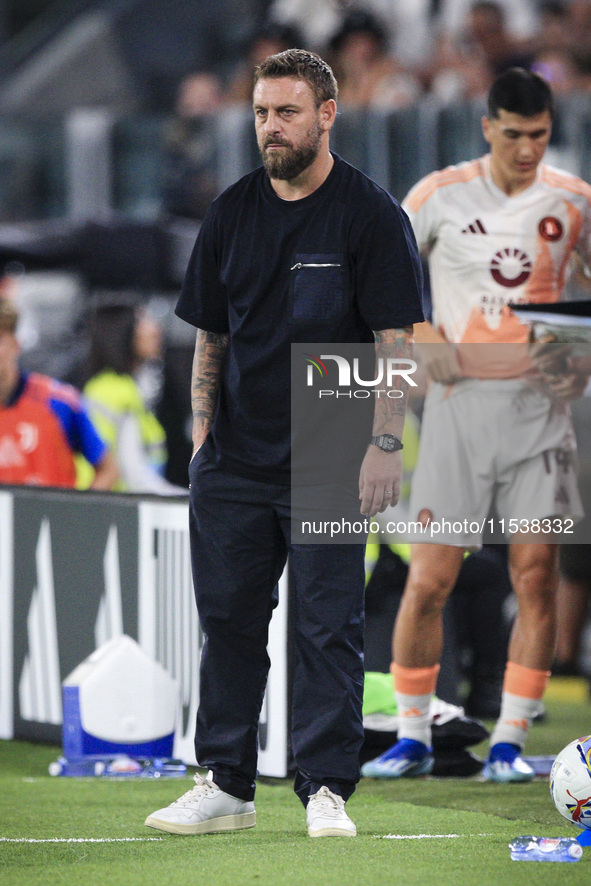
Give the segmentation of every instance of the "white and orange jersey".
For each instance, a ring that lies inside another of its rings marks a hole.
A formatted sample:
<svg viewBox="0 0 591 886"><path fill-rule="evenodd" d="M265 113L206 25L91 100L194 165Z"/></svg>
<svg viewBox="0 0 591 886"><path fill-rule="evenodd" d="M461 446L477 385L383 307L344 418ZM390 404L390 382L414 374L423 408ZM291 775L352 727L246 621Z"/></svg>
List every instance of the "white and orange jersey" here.
<svg viewBox="0 0 591 886"><path fill-rule="evenodd" d="M591 186L575 176L540 163L535 182L522 193L509 197L493 183L490 171L490 154L425 176L410 192L403 205L411 220L420 250L428 251L433 305L433 324L451 342L526 342L527 329L506 306L510 303L546 303L559 301L565 285L571 253L576 248L585 264L591 264Z"/></svg>

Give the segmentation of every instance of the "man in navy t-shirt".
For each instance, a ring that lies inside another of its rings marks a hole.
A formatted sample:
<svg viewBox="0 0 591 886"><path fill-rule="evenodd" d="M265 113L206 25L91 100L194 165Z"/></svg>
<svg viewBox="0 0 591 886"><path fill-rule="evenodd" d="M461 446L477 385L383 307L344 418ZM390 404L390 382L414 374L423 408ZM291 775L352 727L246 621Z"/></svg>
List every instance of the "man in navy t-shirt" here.
<svg viewBox="0 0 591 886"><path fill-rule="evenodd" d="M198 328L192 382L194 456L190 464L191 496L190 526L193 573L199 616L205 639L200 671L200 698L196 734L197 760L210 771L180 800L148 817L145 824L172 833L197 834L253 827L258 723L269 667L267 644L269 620L277 600L276 587L289 553L294 597L294 675L291 722L296 792L306 808L309 836L354 836L357 832L344 807L359 778L359 752L362 740L364 544L293 545L290 540L290 364L292 343L375 343L377 357L405 358L409 354L413 323L422 321L421 298L422 278L416 243L406 215L390 195L329 150L329 134L336 117L337 85L330 67L314 53L292 49L268 58L256 71L253 100L256 132L264 166L241 179L215 200L204 218L177 306L177 315ZM399 494L405 399L375 398L374 422L359 477L359 513L372 516L396 501Z"/></svg>

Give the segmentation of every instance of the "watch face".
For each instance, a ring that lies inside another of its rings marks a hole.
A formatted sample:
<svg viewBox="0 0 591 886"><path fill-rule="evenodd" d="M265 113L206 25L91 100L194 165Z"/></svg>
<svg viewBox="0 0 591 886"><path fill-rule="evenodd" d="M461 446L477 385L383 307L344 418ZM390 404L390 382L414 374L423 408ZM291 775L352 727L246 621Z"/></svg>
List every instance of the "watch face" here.
<svg viewBox="0 0 591 886"><path fill-rule="evenodd" d="M402 446L401 442L394 435L386 434L373 438L372 442L384 451L391 452L400 450Z"/></svg>

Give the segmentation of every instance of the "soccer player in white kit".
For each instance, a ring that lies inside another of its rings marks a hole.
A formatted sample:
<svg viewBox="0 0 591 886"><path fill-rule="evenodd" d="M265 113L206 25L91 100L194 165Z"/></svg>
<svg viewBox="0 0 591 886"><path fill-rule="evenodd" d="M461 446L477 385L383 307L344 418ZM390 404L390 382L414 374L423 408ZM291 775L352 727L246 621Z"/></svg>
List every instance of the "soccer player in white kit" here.
<svg viewBox="0 0 591 886"><path fill-rule="evenodd" d="M556 628L557 545L530 531L534 520L580 517L581 508L571 463L575 445L566 401L581 393L586 381L583 363L570 356L561 373L543 376L531 361L527 329L507 305L520 302L555 302L560 300L572 251L576 249L586 264L591 261L591 187L579 178L541 163L552 132L553 102L550 88L542 78L520 68L504 72L492 85L482 130L491 150L485 157L427 175L412 189L403 204L410 217L420 248L429 254L434 323L415 326L415 340L438 342L427 362L432 381L425 405L419 460L412 485L410 518L425 524L457 519L462 531L412 545L408 579L394 629L392 670L399 714L398 743L361 769L365 776L391 778L428 774L433 768L429 705L435 690L443 642L442 609L458 577L465 550L480 546L482 537L475 524L483 525L493 500L509 541L509 568L518 608L511 636L503 686L501 712L493 733L484 777L497 782L528 781L535 773L521 756L529 726L538 709L550 675ZM512 342L500 355L498 345Z"/></svg>

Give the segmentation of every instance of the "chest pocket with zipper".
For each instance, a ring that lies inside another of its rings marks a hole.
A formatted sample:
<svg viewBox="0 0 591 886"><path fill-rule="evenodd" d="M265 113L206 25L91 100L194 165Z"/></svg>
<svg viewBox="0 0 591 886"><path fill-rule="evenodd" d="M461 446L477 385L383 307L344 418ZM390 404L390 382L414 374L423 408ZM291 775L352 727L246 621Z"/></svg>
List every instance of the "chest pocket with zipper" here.
<svg viewBox="0 0 591 886"><path fill-rule="evenodd" d="M345 307L344 263L342 254L296 254L294 263L291 269L292 315L294 320L304 321L317 320L327 320L341 316Z"/></svg>

